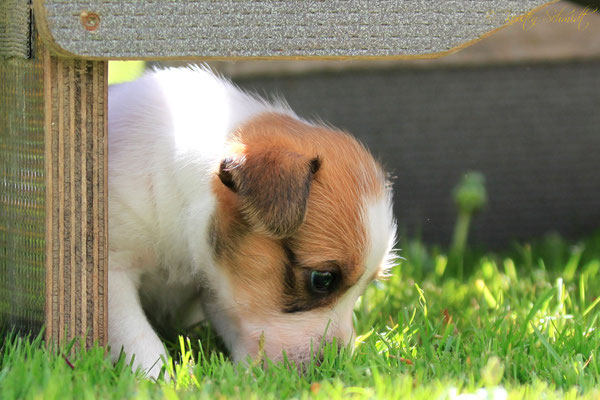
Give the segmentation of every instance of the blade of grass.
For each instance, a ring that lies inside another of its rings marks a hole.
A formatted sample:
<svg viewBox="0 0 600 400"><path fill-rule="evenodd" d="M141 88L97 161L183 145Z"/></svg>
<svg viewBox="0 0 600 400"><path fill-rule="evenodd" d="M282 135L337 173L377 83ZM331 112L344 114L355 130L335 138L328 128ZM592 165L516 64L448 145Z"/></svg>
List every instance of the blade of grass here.
<svg viewBox="0 0 600 400"><path fill-rule="evenodd" d="M532 327L536 335L540 341L548 351L551 356L559 363L562 361L559 355L558 354L552 347L546 339L536 327L532 324Z"/></svg>

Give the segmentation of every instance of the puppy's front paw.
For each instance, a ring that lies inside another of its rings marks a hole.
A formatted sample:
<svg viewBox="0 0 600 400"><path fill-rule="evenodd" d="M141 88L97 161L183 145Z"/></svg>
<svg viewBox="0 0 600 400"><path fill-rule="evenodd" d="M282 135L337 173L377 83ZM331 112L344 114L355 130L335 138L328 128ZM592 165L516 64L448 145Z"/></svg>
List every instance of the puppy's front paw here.
<svg viewBox="0 0 600 400"><path fill-rule="evenodd" d="M163 344L153 332L145 336L148 336L139 340L138 340L133 351L134 358L133 369L141 368L145 372L146 377L156 379L160 376L161 369L164 363L168 358L164 348Z"/></svg>
<svg viewBox="0 0 600 400"><path fill-rule="evenodd" d="M125 361L129 362L133 358L133 369L142 368L148 377L155 378L159 376L163 361L161 357L166 360L166 353L163 345L149 323L142 309L135 284L136 279L129 270L109 270L109 342L111 346L111 354L114 361L118 358L122 348L127 357Z"/></svg>

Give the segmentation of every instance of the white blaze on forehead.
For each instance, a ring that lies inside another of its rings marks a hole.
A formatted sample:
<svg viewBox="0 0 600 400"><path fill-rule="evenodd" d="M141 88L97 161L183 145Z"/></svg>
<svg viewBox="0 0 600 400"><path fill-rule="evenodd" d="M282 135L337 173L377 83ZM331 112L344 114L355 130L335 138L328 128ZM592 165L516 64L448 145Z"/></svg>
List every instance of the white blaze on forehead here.
<svg viewBox="0 0 600 400"><path fill-rule="evenodd" d="M350 324L346 329L352 329L352 312L356 301L376 274L385 272L392 266L393 256L392 249L396 239L396 226L393 215L391 199L391 193L386 191L374 201L366 205L364 220L367 235L368 245L364 262L364 271L357 283L342 296L336 305L333 311L334 315L333 320L339 324L341 329L344 329L344 324Z"/></svg>
<svg viewBox="0 0 600 400"><path fill-rule="evenodd" d="M363 276L368 275L367 279L372 276L375 272L384 273L391 268L394 260L394 254L392 250L396 240L396 223L393 215L392 202L391 198L393 194L387 189L381 197L375 202L367 207L367 220L366 222L369 247L365 261L366 265L366 270Z"/></svg>

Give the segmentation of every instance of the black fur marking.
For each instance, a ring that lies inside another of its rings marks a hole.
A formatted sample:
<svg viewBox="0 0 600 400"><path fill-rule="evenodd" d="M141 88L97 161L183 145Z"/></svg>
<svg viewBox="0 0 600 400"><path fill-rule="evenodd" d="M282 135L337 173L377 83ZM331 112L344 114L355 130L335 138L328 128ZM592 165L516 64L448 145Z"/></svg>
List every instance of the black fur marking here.
<svg viewBox="0 0 600 400"><path fill-rule="evenodd" d="M291 249L287 243L283 243L283 249L285 253L288 260L290 266L297 266L298 262L296 256Z"/></svg>
<svg viewBox="0 0 600 400"><path fill-rule="evenodd" d="M310 170L313 175L320 169L321 165L321 161L319 157L318 156L310 160Z"/></svg>
<svg viewBox="0 0 600 400"><path fill-rule="evenodd" d="M288 243L284 241L282 245L284 251L287 259L284 266L283 289L284 295L286 299L282 309L284 313L292 313L309 311L316 308L326 306L332 303L334 299L331 295L339 289L339 278L335 284L335 288L330 292L325 294L314 292L310 287L310 279L311 273L315 270L300 264L295 254L291 249ZM335 267L333 271L339 276L339 266L335 262Z"/></svg>
<svg viewBox="0 0 600 400"><path fill-rule="evenodd" d="M218 176L222 183L227 187L234 192L237 192L237 188L234 181L232 176L231 169L232 160L227 158L221 162L219 171Z"/></svg>
<svg viewBox="0 0 600 400"><path fill-rule="evenodd" d="M294 302L286 304L287 305L283 308L284 313L295 313L299 312L310 311L311 309L310 307L306 307L300 304L298 304Z"/></svg>

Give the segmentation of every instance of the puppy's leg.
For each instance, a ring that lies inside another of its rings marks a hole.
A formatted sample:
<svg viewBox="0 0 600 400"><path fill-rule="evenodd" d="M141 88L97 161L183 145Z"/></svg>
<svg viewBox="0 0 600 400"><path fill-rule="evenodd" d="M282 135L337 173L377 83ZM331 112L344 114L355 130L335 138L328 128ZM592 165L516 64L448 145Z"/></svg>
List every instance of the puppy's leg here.
<svg viewBox="0 0 600 400"><path fill-rule="evenodd" d="M162 366L161 356L166 357L164 346L149 323L142 309L136 285L139 277L132 271L117 269L109 269L108 280L108 296L109 342L111 349L111 355L114 361L118 357L122 347L126 353L128 362L135 354L134 368L141 367L147 372L147 376L157 378Z"/></svg>
<svg viewBox="0 0 600 400"><path fill-rule="evenodd" d="M202 296L199 294L189 300L182 308L180 316L181 324L184 328L188 329L204 321L206 317L204 312L203 305Z"/></svg>

